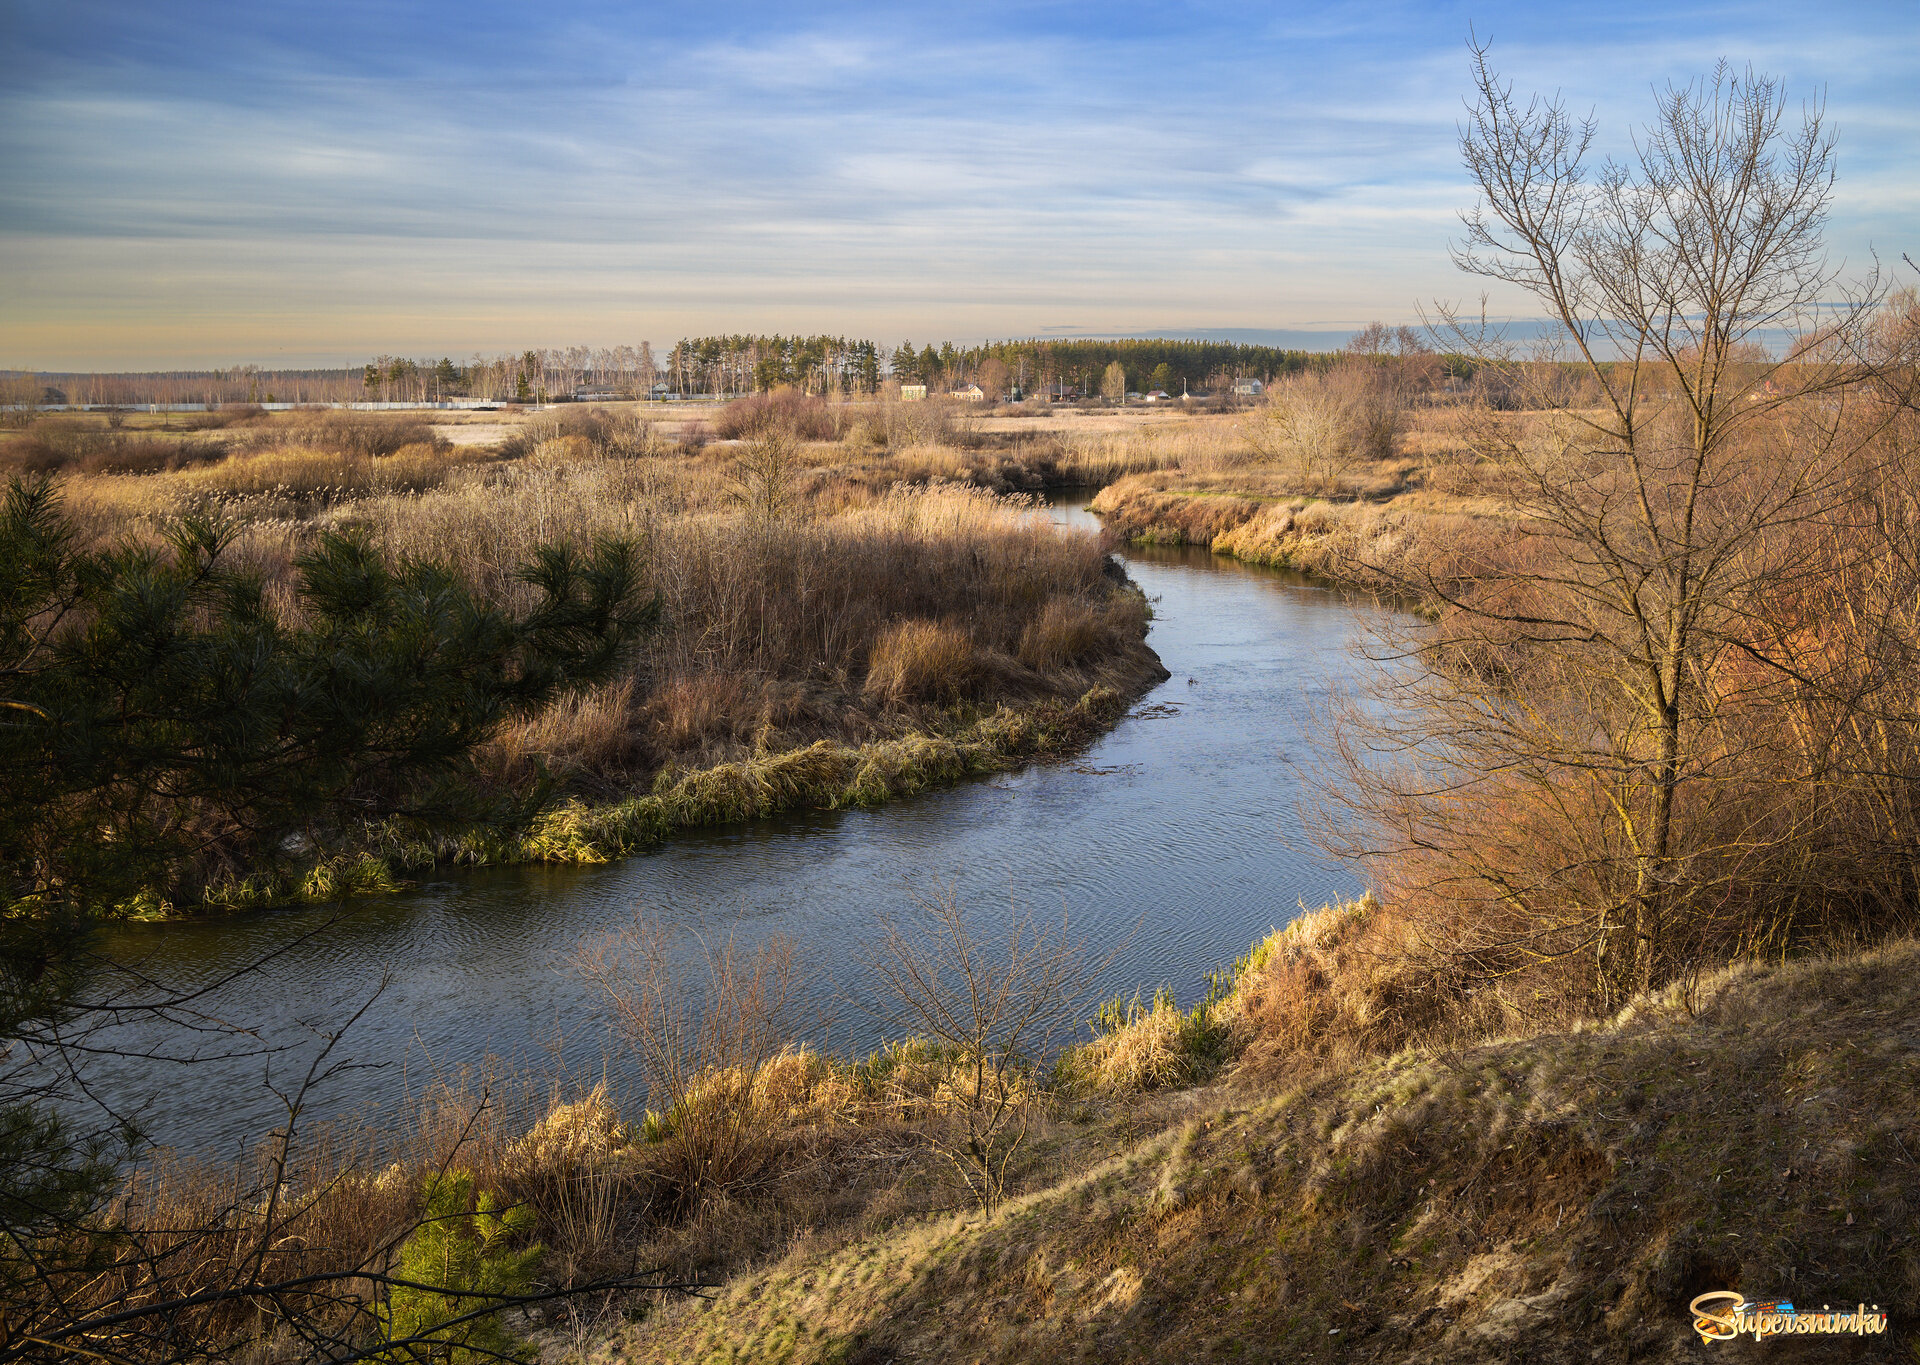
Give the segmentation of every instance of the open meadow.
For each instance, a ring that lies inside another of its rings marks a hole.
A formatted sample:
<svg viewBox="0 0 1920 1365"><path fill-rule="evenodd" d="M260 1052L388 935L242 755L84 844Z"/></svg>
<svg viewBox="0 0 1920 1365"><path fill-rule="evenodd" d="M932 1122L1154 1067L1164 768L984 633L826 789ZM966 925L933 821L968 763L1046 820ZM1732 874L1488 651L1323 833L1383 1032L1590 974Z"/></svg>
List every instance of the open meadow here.
<svg viewBox="0 0 1920 1365"><path fill-rule="evenodd" d="M1910 297L1864 320L1873 362L1758 365L1705 457L1689 444L1684 382L1649 382L1636 403L1637 470L1603 456L1615 371L1486 364L1471 390L1437 384L1425 357L1350 356L1281 380L1260 402L1221 408L987 409L952 403L827 402L787 390L716 405L583 405L482 414L214 413L191 422L52 416L15 424L0 456L21 479L51 478L73 546L165 562L170 526L195 522L256 620L338 641L340 563L528 622L573 599L567 572L620 550L633 629L617 658L476 731L440 776L503 807L460 822L310 816L300 839L267 846L236 812L208 806L197 881L177 878L174 911L383 891L438 861L606 861L694 827L799 808L861 805L1084 746L1166 673L1144 641L1151 607L1109 551L1186 545L1371 591L1412 610L1385 614L1356 695L1321 716L1339 763L1323 775L1318 826L1375 893L1295 919L1185 1004L1165 991L1084 1009L1099 955L1065 929L1015 915L1000 932L933 892L902 913L863 967L894 1041L859 1059L801 1046L792 942L709 940L690 964L648 921L578 946L571 968L599 992L644 1081L644 1104L533 1074L432 1086L402 1133L333 1125L296 1143L291 1127L238 1167L163 1160L116 1195L130 1229L111 1269L32 1311L84 1321L167 1284L178 1330L212 1337L244 1326L191 1296L258 1279L331 1286L282 1301L302 1329L359 1341L378 1303L444 1332L451 1301L333 1287L432 1250L410 1227L451 1197L474 1208L472 1282L517 1305L489 1327L561 1358L825 1361L936 1354L935 1339L1009 1362L1067 1340L1089 1354L1164 1355L1168 1331L1208 1349L1253 1337L1303 1353L1347 1335L1381 1359L1495 1359L1524 1341L1597 1336L1637 1358L1681 1358L1665 1317L1735 1275L1838 1301L1869 1292L1904 1313L1920 1304L1910 990L1920 681ZM1058 531L1030 495L1066 487L1090 493L1102 535ZM299 1198L254 1222L247 1192L289 1179Z"/></svg>

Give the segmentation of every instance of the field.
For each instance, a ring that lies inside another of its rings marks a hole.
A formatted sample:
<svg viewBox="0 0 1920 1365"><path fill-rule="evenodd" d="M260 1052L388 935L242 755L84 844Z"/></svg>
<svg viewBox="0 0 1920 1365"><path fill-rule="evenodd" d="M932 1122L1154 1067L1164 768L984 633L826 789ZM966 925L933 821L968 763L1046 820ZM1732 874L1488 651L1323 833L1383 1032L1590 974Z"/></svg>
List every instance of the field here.
<svg viewBox="0 0 1920 1365"><path fill-rule="evenodd" d="M525 610L534 594L519 572L543 546L631 541L660 620L615 677L498 728L473 755L462 781L480 792L551 792L541 821L504 839L441 832L426 840L385 829L334 829L304 865L235 867L206 884L208 901L232 906L382 887L438 859L606 859L688 825L759 816L792 806L860 804L1084 744L1163 672L1143 642L1148 609L1092 537L1057 534L1025 491L1153 462L1137 434L1068 439L1051 430L983 433L945 407L839 412L805 404L730 440L715 435L739 410L566 409L430 424L408 415L337 413L146 415L42 418L0 441L0 461L25 476L57 476L61 509L85 545L161 548L168 526L183 516L211 517L228 531L224 563L259 579L277 620L297 626L307 610L294 567L326 533L365 533L392 562L430 562L450 571L487 602ZM821 420L843 427L840 440L813 438Z"/></svg>
<svg viewBox="0 0 1920 1365"><path fill-rule="evenodd" d="M259 1273L356 1276L448 1195L525 1211L508 1242L573 1289L642 1262L714 1296L609 1286L555 1308L523 1294L502 1328L561 1359L795 1361L1030 1358L1490 1360L1692 1359L1686 1304L1715 1289L1920 1313L1912 1039L1920 679L1912 391L1870 375L1848 407L1824 398L1828 368L1800 371L1807 393L1751 400L1702 462L1674 390L1644 398L1633 475L1596 447L1608 410L1555 366L1522 372L1524 401L1422 389L1377 358L1293 378L1264 404L1232 411L991 412L936 404L830 404L783 392L716 407L563 409L438 422L304 414L175 429L43 419L7 440L15 469L61 473L68 512L90 543L155 543L170 515L217 513L286 621L305 610L289 568L326 531L357 527L392 556L442 563L489 601L528 601L517 567L545 542L633 541L661 616L619 675L491 732L461 777L478 789L553 798L512 839L428 839L373 825L298 874L236 875L211 891L227 905L382 888L439 858L603 860L705 822L868 801L1083 745L1164 673L1144 644L1148 606L1106 557L1114 541L1193 545L1368 587L1413 606L1375 642L1374 694L1328 719L1345 763L1324 791L1323 840L1363 869L1378 894L1306 915L1257 946L1198 1001L1118 999L1073 1018L1087 948L1030 921L996 939L937 898L903 920L870 969L899 1002L899 1041L859 1059L794 1046L791 945L706 943L706 961L676 966L647 922L576 954L646 1076L646 1109L536 1075L434 1092L406 1134L319 1134L285 1176L286 1137L235 1168L163 1163L128 1187L117 1269L73 1289L96 1312L148 1291L143 1264L184 1257L209 1291ZM1096 488L1107 544L1051 530L1028 493ZM366 1336L372 1296L301 1305L299 1320ZM264 1222L251 1211L282 1181L301 1196ZM237 1331L234 1318L194 1309L183 1332ZM1878 1335L1859 1358L1899 1359Z"/></svg>

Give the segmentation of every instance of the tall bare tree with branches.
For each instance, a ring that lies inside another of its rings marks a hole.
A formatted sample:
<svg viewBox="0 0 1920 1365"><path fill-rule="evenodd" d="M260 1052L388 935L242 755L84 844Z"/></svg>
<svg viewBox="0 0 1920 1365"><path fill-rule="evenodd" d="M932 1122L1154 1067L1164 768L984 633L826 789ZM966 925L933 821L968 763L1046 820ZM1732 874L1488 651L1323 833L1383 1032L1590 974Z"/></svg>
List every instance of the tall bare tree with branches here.
<svg viewBox="0 0 1920 1365"><path fill-rule="evenodd" d="M1431 327L1523 398L1524 417L1482 412L1469 432L1487 480L1518 513L1516 538L1491 553L1469 551L1414 585L1445 606L1439 634L1403 642L1419 665L1395 674L1404 724L1377 720L1351 751L1355 798L1371 830L1353 842L1440 898L1474 905L1472 932L1456 940L1490 970L1590 954L1592 991L1604 1002L1657 983L1699 917L1726 903L1729 883L1776 831L1765 803L1740 798L1753 731L1734 724L1743 703L1751 709L1779 661L1756 647L1755 607L1807 575L1798 529L1832 518L1844 502L1868 433L1855 414L1871 364L1864 345L1881 291L1877 276L1845 288L1823 252L1835 146L1816 103L1791 120L1778 82L1722 64L1704 81L1664 90L1630 160L1586 164L1598 129L1556 100L1517 101L1478 46L1473 49L1474 97L1459 145L1480 193L1453 256L1461 270L1525 291L1554 325L1551 341L1523 350L1485 323L1443 306ZM1569 402L1569 375L1581 376L1587 401Z"/></svg>

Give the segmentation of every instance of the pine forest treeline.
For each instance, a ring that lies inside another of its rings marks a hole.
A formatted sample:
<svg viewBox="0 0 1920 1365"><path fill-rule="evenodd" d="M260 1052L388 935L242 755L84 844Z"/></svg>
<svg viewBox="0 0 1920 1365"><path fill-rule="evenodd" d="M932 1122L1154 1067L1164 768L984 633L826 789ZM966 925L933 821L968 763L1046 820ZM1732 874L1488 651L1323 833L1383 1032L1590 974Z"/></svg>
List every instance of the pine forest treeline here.
<svg viewBox="0 0 1920 1365"><path fill-rule="evenodd" d="M1120 365L1129 391L1216 392L1241 378L1273 379L1332 362L1332 354L1216 341L1143 338L1010 340L963 346L904 341L894 346L841 335L727 335L685 338L659 353L648 342L600 347L530 348L517 353L415 359L382 354L359 368L268 369L248 364L223 369L114 373L0 372L0 405L15 407L62 404L428 402L460 398L504 402L540 402L580 397L637 398L657 393L729 397L790 387L825 397L850 397L878 393L889 380L924 385L936 392L978 384L994 398L1015 393L1096 395L1110 366Z"/></svg>

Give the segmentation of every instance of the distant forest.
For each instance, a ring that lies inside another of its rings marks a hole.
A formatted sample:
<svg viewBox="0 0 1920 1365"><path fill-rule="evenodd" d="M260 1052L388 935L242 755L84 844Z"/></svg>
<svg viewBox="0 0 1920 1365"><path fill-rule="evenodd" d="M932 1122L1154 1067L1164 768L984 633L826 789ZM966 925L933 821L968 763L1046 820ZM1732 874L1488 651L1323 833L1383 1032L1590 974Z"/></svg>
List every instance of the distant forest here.
<svg viewBox="0 0 1920 1365"><path fill-rule="evenodd" d="M1203 340L1127 339L1024 339L957 347L951 342L917 346L909 339L890 349L868 341L826 336L798 337L739 335L681 340L668 355L668 382L675 391L729 394L791 386L820 394L874 392L885 379L924 385L935 391L978 383L996 397L1009 392L1041 393L1060 388L1094 394L1107 367L1117 362L1125 371L1129 391L1210 391L1242 378L1271 379L1330 361L1332 354Z"/></svg>
<svg viewBox="0 0 1920 1365"><path fill-rule="evenodd" d="M829 396L879 393L890 381L925 385L934 393L977 383L991 395L1096 393L1109 366L1122 366L1129 391L1215 392L1242 378L1272 379L1333 362L1329 353L1201 340L1123 339L1025 339L967 345L902 342L896 346L833 335L795 336L739 334L681 339L661 356L647 343L609 347L534 348L504 355L415 359L384 355L353 368L269 369L247 364L224 369L119 373L0 371L0 404L15 407L65 404L411 402L469 399L506 402L543 402L588 397L640 397L655 393L731 396L790 387Z"/></svg>

